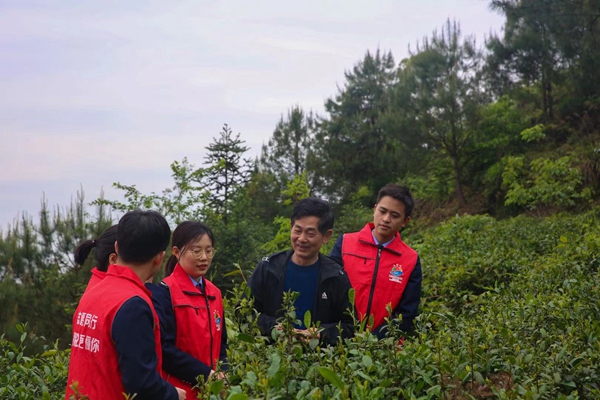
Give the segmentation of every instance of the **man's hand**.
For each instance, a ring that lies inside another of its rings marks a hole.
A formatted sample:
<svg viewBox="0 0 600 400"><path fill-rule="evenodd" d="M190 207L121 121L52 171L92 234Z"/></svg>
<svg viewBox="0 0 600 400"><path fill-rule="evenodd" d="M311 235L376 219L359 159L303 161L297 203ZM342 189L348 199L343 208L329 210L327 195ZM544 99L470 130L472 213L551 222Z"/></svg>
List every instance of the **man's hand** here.
<svg viewBox="0 0 600 400"><path fill-rule="evenodd" d="M215 378L219 380L225 380L226 378L226 374L223 372L221 371L217 373L216 374Z"/></svg>
<svg viewBox="0 0 600 400"><path fill-rule="evenodd" d="M186 391L183 389L176 387L176 388L178 395L178 399L181 400L185 400L186 398Z"/></svg>
<svg viewBox="0 0 600 400"><path fill-rule="evenodd" d="M302 342L308 343L312 338L320 339L320 331L319 333L316 327L310 327L312 328L302 329L294 329L294 331L299 340L304 341Z"/></svg>
<svg viewBox="0 0 600 400"><path fill-rule="evenodd" d="M224 386L225 386L221 392L221 397L225 399L226 393L226 391L225 387L229 384L227 380L227 378L225 372L221 371L217 373L216 371L212 370L209 374L209 380L220 380L224 381Z"/></svg>
<svg viewBox="0 0 600 400"><path fill-rule="evenodd" d="M223 371L217 372L213 370L212 369L209 375L209 379L222 380L226 379L226 375Z"/></svg>

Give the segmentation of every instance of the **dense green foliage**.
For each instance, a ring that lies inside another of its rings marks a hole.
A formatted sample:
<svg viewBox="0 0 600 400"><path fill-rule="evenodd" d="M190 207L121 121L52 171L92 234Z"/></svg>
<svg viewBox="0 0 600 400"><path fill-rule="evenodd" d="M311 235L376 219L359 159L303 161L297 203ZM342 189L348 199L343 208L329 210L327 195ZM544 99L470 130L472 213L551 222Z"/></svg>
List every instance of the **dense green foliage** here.
<svg viewBox="0 0 600 400"><path fill-rule="evenodd" d="M5 399L63 399L66 387L69 356L69 351L59 350L55 342L54 346L46 345L45 340L28 331L26 325L18 324L16 327L21 337L14 342L7 340L4 335L0 336L0 398ZM38 348L42 346L43 350L35 356L28 356L26 350L31 344Z"/></svg>

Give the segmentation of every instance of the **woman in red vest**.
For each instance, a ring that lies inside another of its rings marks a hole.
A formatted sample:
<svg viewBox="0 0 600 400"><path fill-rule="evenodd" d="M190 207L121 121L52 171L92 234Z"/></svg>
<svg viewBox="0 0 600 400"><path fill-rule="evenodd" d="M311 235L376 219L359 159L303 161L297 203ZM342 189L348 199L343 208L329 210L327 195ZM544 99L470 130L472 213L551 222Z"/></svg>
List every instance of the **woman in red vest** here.
<svg viewBox="0 0 600 400"><path fill-rule="evenodd" d="M117 258L115 251L115 243L117 239L117 231L118 225L113 225L105 231L96 240L87 240L81 243L76 249L74 253L74 260L77 265L83 265L92 249L95 249L95 256L96 266L90 271L92 275L85 291L94 286L104 278L109 265L114 264Z"/></svg>
<svg viewBox="0 0 600 400"><path fill-rule="evenodd" d="M205 277L209 269L215 253L213 232L202 222L186 221L178 225L172 235L172 254L165 267L166 278L158 285L147 285L153 294L152 298L161 324L161 331L163 355L163 369L167 380L177 387L185 388L188 399L198 399L198 390L193 388L197 383L200 375L207 379L214 374L217 363L221 361L226 362L227 337L223 309L221 291ZM216 377L221 379L225 376L220 372Z"/></svg>

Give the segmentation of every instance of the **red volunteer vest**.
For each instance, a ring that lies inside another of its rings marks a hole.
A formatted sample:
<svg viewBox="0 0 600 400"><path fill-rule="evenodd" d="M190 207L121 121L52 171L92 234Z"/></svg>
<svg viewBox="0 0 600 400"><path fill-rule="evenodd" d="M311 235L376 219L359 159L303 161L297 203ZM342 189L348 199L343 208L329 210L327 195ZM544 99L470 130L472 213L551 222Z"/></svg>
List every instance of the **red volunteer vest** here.
<svg viewBox="0 0 600 400"><path fill-rule="evenodd" d="M214 369L219 359L224 318L221 291L204 277L205 295L192 282L181 266L177 264L172 274L163 280L169 287L176 320L176 347L192 356ZM164 372L168 382L177 387L185 389L187 394L187 399L197 399L199 391L192 388L196 383L192 385Z"/></svg>
<svg viewBox="0 0 600 400"><path fill-rule="evenodd" d="M405 288L418 259L418 254L401 240L398 232L391 243L380 251L374 242L372 234L374 223L368 223L361 231L357 232L344 234L342 245L342 257L345 270L355 291L355 304L360 320L366 319L370 301L370 314L374 316L373 330L380 326L388 315L387 305L391 305L392 311L396 308L402 297Z"/></svg>
<svg viewBox="0 0 600 400"><path fill-rule="evenodd" d="M101 281L103 280L106 275L106 272L101 271L96 268L98 267L95 267L90 271L92 275L91 276L85 291L86 291L93 287Z"/></svg>
<svg viewBox="0 0 600 400"><path fill-rule="evenodd" d="M162 350L160 340L160 329L159 322L150 298L151 294L145 287L137 275L130 268L114 265L110 265L103 280L85 292L80 301L73 318L73 334L67 387L65 399L75 394L70 386L77 381L79 394L88 396L90 400L117 399L122 399L125 391L118 363L118 356L111 335L112 323L117 312L125 302L135 296L142 298L151 308L154 318L154 326L155 348L158 359L157 369L160 373L162 366Z"/></svg>

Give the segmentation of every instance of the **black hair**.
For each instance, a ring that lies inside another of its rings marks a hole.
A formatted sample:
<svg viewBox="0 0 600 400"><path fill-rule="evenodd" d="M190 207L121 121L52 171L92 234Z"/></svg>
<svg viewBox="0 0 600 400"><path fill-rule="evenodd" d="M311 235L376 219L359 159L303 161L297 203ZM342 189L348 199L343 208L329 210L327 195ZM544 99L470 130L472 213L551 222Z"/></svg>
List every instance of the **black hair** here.
<svg viewBox="0 0 600 400"><path fill-rule="evenodd" d="M214 246L214 237L210 228L204 223L196 221L183 221L174 230L172 238L172 246L176 247L180 250L181 254L189 244L194 243L201 239L204 235L208 236L213 246ZM175 255L171 255L167 261L165 268L165 276L171 275L178 261L177 257Z"/></svg>
<svg viewBox="0 0 600 400"><path fill-rule="evenodd" d="M377 200L378 204L384 196L389 196L401 202L405 205L405 217L410 217L412 213L414 205L414 200L412 196L408 187L397 185L399 184L388 184L380 189L378 193Z"/></svg>
<svg viewBox="0 0 600 400"><path fill-rule="evenodd" d="M291 217L291 225L293 226L296 220L304 217L313 216L320 218L318 228L320 233L324 235L329 230L333 228L334 222L334 216L329 204L327 201L314 197L311 197L300 200L294 207Z"/></svg>
<svg viewBox="0 0 600 400"><path fill-rule="evenodd" d="M109 264L109 258L111 254L115 253L115 242L117 239L117 231L118 225L113 225L102 233L96 240L85 240L77 247L74 253L74 259L77 265L83 265L92 249L95 249L95 254L96 268L101 271L106 272Z"/></svg>
<svg viewBox="0 0 600 400"><path fill-rule="evenodd" d="M166 249L169 243L171 231L166 220L160 213L151 210L145 211L139 210L135 210L126 213L120 220L118 224L117 240L118 246L118 255L121 260L127 263L138 264L146 263L158 254Z"/></svg>

